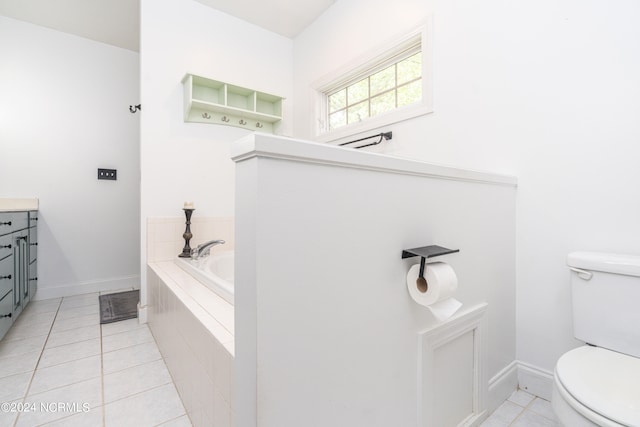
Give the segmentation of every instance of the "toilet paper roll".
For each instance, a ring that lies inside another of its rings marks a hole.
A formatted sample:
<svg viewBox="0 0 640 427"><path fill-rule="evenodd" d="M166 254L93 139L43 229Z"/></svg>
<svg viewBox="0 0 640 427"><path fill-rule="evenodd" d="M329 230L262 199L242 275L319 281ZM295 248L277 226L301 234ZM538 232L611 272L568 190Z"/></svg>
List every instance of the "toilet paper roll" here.
<svg viewBox="0 0 640 427"><path fill-rule="evenodd" d="M452 267L444 262L434 262L425 265L424 277L427 282L427 290L423 292L418 286L416 282L419 275L420 265L418 264L412 266L407 275L407 287L412 298L415 302L428 308L437 320L442 321L447 319L453 315L462 305L459 301L452 297L457 289L457 277Z"/></svg>

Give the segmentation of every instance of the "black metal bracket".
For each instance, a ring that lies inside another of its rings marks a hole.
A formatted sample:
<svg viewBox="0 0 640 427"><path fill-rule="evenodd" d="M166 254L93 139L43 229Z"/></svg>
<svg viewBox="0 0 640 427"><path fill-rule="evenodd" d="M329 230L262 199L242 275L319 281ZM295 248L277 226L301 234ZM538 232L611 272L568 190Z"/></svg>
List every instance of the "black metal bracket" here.
<svg viewBox="0 0 640 427"><path fill-rule="evenodd" d="M392 140L392 132L384 132L382 133L363 138L358 139L348 142L338 144L338 146L342 146L371 139L374 138L379 137L378 140L371 143L360 146L353 148L357 149L380 144L384 140Z"/></svg>
<svg viewBox="0 0 640 427"><path fill-rule="evenodd" d="M129 111L132 113L136 113L139 109L141 112L141 104L138 104L134 106L132 105L129 106Z"/></svg>
<svg viewBox="0 0 640 427"><path fill-rule="evenodd" d="M402 259L418 256L421 256L419 279L424 279L424 271L425 267L426 259L448 254L455 253L459 252L459 249L450 249L435 245L428 246L410 249L406 249L402 251Z"/></svg>

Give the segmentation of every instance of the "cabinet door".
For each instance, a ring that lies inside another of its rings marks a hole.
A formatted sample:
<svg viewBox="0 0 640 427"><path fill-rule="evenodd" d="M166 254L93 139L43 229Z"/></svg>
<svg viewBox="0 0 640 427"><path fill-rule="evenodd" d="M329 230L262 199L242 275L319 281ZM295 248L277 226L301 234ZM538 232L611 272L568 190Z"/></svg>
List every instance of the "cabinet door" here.
<svg viewBox="0 0 640 427"><path fill-rule="evenodd" d="M35 261L37 257L38 242L37 233L37 226L33 225L28 229L29 241L29 264Z"/></svg>
<svg viewBox="0 0 640 427"><path fill-rule="evenodd" d="M24 310L30 299L29 278L29 252L28 235L28 231L24 231L22 238L19 240L20 256L20 288L22 295L22 306Z"/></svg>
<svg viewBox="0 0 640 427"><path fill-rule="evenodd" d="M13 319L12 310L13 302L13 298L12 291L3 296L0 300L0 339L2 339L12 324Z"/></svg>
<svg viewBox="0 0 640 427"><path fill-rule="evenodd" d="M29 211L29 229L28 233L29 239L29 272L28 279L29 295L30 299L33 299L37 291L37 263L38 241L37 227L38 221L38 211Z"/></svg>
<svg viewBox="0 0 640 427"><path fill-rule="evenodd" d="M13 303L13 316L17 317L24 307L24 296L28 273L27 242L27 235L26 231L13 233L12 243L13 247Z"/></svg>
<svg viewBox="0 0 640 427"><path fill-rule="evenodd" d="M37 274L37 260L33 260L35 261L29 264L29 277L28 281L29 285L29 294L31 299L33 299L37 291L37 285L38 281Z"/></svg>

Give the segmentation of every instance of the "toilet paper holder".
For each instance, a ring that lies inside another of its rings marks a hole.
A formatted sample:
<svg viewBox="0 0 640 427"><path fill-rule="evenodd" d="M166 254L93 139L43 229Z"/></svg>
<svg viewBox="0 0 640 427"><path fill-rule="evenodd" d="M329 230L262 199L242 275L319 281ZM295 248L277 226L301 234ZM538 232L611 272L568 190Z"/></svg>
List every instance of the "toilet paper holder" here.
<svg viewBox="0 0 640 427"><path fill-rule="evenodd" d="M402 259L409 258L416 256L420 256L421 258L419 275L419 279L424 279L424 272L426 259L448 254L455 253L459 252L459 249L450 249L446 248L436 245L431 245L422 247L410 249L406 249L402 251Z"/></svg>

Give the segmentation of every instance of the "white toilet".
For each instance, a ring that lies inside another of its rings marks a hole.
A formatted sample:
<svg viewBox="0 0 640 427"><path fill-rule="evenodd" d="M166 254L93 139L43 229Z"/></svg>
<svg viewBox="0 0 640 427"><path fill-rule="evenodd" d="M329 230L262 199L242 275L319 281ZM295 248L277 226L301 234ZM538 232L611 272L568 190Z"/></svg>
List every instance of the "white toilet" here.
<svg viewBox="0 0 640 427"><path fill-rule="evenodd" d="M552 406L561 424L566 427L601 426L615 426L640 427L640 256L620 255L586 252L575 252L568 255L567 262L571 271L574 334L576 338L589 344L570 351L561 356L555 367L552 400Z"/></svg>

